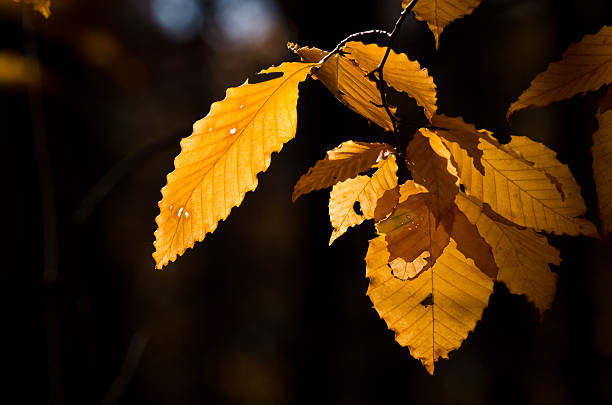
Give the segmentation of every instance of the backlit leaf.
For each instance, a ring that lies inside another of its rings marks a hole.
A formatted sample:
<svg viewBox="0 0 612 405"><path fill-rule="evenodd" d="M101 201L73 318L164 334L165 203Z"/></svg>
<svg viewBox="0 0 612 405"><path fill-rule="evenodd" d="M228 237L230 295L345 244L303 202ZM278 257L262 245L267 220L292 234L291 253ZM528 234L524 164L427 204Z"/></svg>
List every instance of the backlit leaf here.
<svg viewBox="0 0 612 405"><path fill-rule="evenodd" d="M560 265L559 251L548 244L546 238L529 229L521 229L496 217L491 211L487 214L481 202L460 192L457 196L457 205L471 223L475 224L482 236L492 248L493 255L499 269L496 279L503 282L513 294L523 294L534 303L541 313L550 308L554 298L556 287L557 275L550 270L549 264Z"/></svg>
<svg viewBox="0 0 612 405"><path fill-rule="evenodd" d="M333 54L321 67L313 73L314 77L322 82L337 99L357 113L388 131L393 131L393 125L387 113L383 107L379 91L375 83L367 77L368 72L358 66L356 62L341 53ZM317 48L299 47L294 44L289 44L290 49L296 53L306 62L320 62L329 52ZM395 108L391 106L391 111L395 113Z"/></svg>
<svg viewBox="0 0 612 405"><path fill-rule="evenodd" d="M378 202L383 196L387 190L391 190L397 187L397 163L394 155L390 155L380 163L378 169L372 176L359 176L334 185L330 194L329 213L331 223L334 228L330 241L330 245L350 227L360 224L365 220L374 218ZM361 213L355 211L354 206L358 202Z"/></svg>
<svg viewBox="0 0 612 405"><path fill-rule="evenodd" d="M414 180L417 183L423 186L430 192L431 208L435 217L440 218L452 208L455 196L459 189L457 184L456 170L450 161L450 153L436 133L425 129L421 129L416 133L406 149L406 158Z"/></svg>
<svg viewBox="0 0 612 405"><path fill-rule="evenodd" d="M367 143L348 141L343 143L334 149L327 152L325 159L318 161L315 166L309 169L307 173L301 176L295 186L292 197L295 202L301 195L306 194L312 191L330 187L339 182L352 178L369 169L378 161L385 158L395 150L390 145L382 143Z"/></svg>
<svg viewBox="0 0 612 405"><path fill-rule="evenodd" d="M430 121L437 110L436 101L436 87L432 78L428 73L427 69L422 69L417 61L412 61L404 54L398 54L391 50L384 66L383 73L384 80L392 87L399 91L407 93L410 97L414 98L419 106L423 107L426 116ZM375 44L370 44L366 45L360 42L348 42L343 49L347 54L347 57L355 60L359 66L369 72L374 71L379 65L386 51L386 47L380 47Z"/></svg>
<svg viewBox="0 0 612 405"><path fill-rule="evenodd" d="M167 176L167 184L162 190L162 199L159 204L160 214L156 219L157 225L154 258L159 269L199 241L203 240L206 234L215 230L219 221L225 219L233 207L241 203L246 192L255 189L258 183L257 174L268 169L272 153L280 151L284 143L295 137L297 121L296 107L298 96L298 84L307 77L314 65L309 63L293 62L264 70L260 73L281 73L282 76L254 84L247 82L238 87L228 89L224 100L212 104L209 114L194 124L193 134L181 141L181 152L174 162L175 170Z"/></svg>
<svg viewBox="0 0 612 405"><path fill-rule="evenodd" d="M411 355L422 362L431 375L434 371L434 364L440 357L448 359L449 352L460 347L462 343L479 320L493 290L493 282L475 267L474 263L457 250L456 242L452 239L433 267L425 271L415 279L403 281L392 276L389 266L389 255L384 237L379 237L370 241L366 259L366 276L371 280L367 292L376 310L390 329L396 332L396 339L398 343L409 348Z"/></svg>
<svg viewBox="0 0 612 405"><path fill-rule="evenodd" d="M544 149L543 145L534 147L534 152L526 152L524 148L525 140L520 138L502 146L495 141L480 137L479 148L483 153L481 161L485 171L485 176L474 168L473 158L455 142L445 141L451 153L453 162L456 166L461 184L465 187L466 193L473 196L490 205L493 210L505 218L519 225L528 227L538 231L554 232L558 234L579 235L577 234L594 235L596 231L592 223L581 217L585 212L585 207L581 195L575 192L574 186L568 182L566 195L562 194L544 168L552 168L559 173L559 181L567 181L566 174L567 167L563 168L560 163L550 161L550 152L541 153ZM527 161L518 153L522 150L538 162ZM539 162L539 157L547 156L543 161Z"/></svg>
<svg viewBox="0 0 612 405"><path fill-rule="evenodd" d="M436 40L436 49L439 45L439 38L444 28L453 21L464 16L472 13L475 8L480 4L481 0L421 0L414 6L413 11L417 19L422 21L426 21ZM404 8L410 4L411 0L403 0L402 5Z"/></svg>
<svg viewBox="0 0 612 405"><path fill-rule="evenodd" d="M561 60L550 64L546 71L537 75L531 83L529 88L522 93L518 99L510 105L507 114L507 119L516 111L525 108L543 107L553 102L570 98L576 94L598 89L602 86L612 82L612 27L604 26L599 32L593 35L586 35L579 43L570 45L563 55Z"/></svg>
<svg viewBox="0 0 612 405"><path fill-rule="evenodd" d="M599 109L596 114L599 128L593 135L593 145L592 149L594 178L597 190L599 213L601 221L601 234L607 237L612 233L612 110L607 107L612 100L612 93L609 88L605 98L601 100Z"/></svg>

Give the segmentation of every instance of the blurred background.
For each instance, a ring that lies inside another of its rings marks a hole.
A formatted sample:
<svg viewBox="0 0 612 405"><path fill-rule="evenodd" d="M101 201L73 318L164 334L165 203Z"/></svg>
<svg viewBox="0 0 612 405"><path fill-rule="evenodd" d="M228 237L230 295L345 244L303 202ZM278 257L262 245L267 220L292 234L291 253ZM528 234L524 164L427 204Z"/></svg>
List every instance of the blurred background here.
<svg viewBox="0 0 612 405"><path fill-rule="evenodd" d="M5 307L6 359L6 397L17 393L18 403L81 404L243 404L380 403L386 399L418 404L566 404L583 402L587 393L598 403L612 403L612 252L609 244L585 238L550 237L563 259L555 304L541 321L533 306L499 284L475 331L449 359L438 362L433 377L397 343L366 297L365 254L374 230L372 222L350 230L330 247L327 191L318 191L291 204L292 185L311 165L344 140L390 140L389 136L343 106L317 81L301 84L297 135L272 162L256 193L251 193L216 232L163 271L154 270L152 241L161 189L179 151L179 141L226 91L264 68L297 58L285 48L288 41L330 49L351 32L375 28L390 29L401 11L400 0L311 2L266 0L52 0L50 18L9 0L0 0L0 113L4 146L4 231L11 239L4 249L15 263L5 266L7 292L19 293ZM594 114L604 89L538 110L521 111L505 122L506 108L552 60L558 60L568 45L612 22L610 0L487 0L472 14L445 28L438 51L426 24L408 17L395 47L428 68L438 87L439 111L495 132L502 141L512 134L529 136L555 149L577 177L589 208L587 218L598 221L590 158L591 134L597 127ZM423 122L421 111L409 100L395 97L405 122Z"/></svg>

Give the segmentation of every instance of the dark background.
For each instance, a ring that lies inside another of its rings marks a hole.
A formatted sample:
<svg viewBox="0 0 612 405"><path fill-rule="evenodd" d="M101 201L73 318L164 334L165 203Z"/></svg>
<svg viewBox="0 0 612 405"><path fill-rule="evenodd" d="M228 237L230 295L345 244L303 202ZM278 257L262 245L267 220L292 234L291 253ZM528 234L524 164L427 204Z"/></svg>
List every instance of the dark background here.
<svg viewBox="0 0 612 405"><path fill-rule="evenodd" d="M343 140L391 139L340 104L319 82L301 84L297 137L272 159L271 169L259 176L260 184L215 232L163 271L154 270L152 241L161 189L179 151L179 139L190 134L192 123L206 115L212 102L224 98L224 91L265 67L296 58L284 47L287 41L329 49L350 33L371 28L390 29L401 10L399 0L369 2L244 0L53 0L49 20L10 1L0 1L0 52L11 51L40 61L42 82L0 82L0 110L4 163L4 214L6 295L17 292L5 307L4 335L11 339L5 347L6 395L19 394L17 403L92 404L188 404L379 403L389 400L420 404L551 403L612 403L612 253L608 244L583 237L551 237L563 257L556 300L541 322L533 305L498 284L479 324L460 349L438 363L433 377L396 342L367 299L364 256L374 232L372 222L351 229L329 248L328 192L318 191L291 204L291 189L301 174ZM493 131L503 140L510 134L527 135L552 147L577 176L589 209L587 217L597 222L596 198L590 165L591 134L597 127L594 115L602 89L543 109L517 112L507 124L505 109L551 61L558 60L568 45L612 22L609 0L577 1L487 0L471 15L446 27L438 51L426 24L409 17L395 47L428 68L438 87L439 111ZM423 119L412 103L399 100L401 114L414 121Z"/></svg>

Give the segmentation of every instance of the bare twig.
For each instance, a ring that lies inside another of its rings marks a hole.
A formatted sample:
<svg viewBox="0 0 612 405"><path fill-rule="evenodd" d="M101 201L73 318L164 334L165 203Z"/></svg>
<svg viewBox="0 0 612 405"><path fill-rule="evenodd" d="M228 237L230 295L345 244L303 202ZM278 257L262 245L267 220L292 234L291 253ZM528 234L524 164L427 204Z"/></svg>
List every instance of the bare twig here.
<svg viewBox="0 0 612 405"><path fill-rule="evenodd" d="M374 30L361 31L361 32L354 33L348 36L336 45L336 47L323 58L318 62L319 66L315 67L313 71L315 71L319 69L325 61L335 54L337 54L346 43L364 36L373 35L384 35L386 40L392 35L388 32L383 30L372 29Z"/></svg>

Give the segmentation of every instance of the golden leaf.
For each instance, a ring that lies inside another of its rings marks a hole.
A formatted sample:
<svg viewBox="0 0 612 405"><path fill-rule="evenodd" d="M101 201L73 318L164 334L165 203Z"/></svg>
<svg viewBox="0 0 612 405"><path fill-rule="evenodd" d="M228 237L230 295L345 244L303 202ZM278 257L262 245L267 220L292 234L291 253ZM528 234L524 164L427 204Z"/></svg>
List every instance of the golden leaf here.
<svg viewBox="0 0 612 405"><path fill-rule="evenodd" d="M292 197L295 202L299 197L312 191L329 187L339 182L352 178L369 169L378 161L385 158L395 150L389 144L379 143L367 143L347 141L332 150L328 151L325 159L318 161L315 166L309 169L307 173L301 176L295 186Z"/></svg>
<svg viewBox="0 0 612 405"><path fill-rule="evenodd" d="M41 14L47 19L50 15L50 9L51 1L49 0L12 0L17 3L22 2L25 4L32 4L33 8Z"/></svg>
<svg viewBox="0 0 612 405"><path fill-rule="evenodd" d="M160 214L156 219L157 225L154 258L159 269L199 241L203 240L206 234L215 230L219 221L225 219L233 207L241 203L246 192L255 189L258 183L257 174L268 169L272 153L280 151L284 143L295 137L297 121L296 107L299 83L306 79L314 64L293 62L264 70L260 73L281 73L282 76L258 83L252 84L247 81L241 86L228 89L224 100L212 104L209 114L195 123L192 135L181 141L181 152L174 162L175 170L167 176L167 184L162 190L162 199L159 204Z"/></svg>
<svg viewBox="0 0 612 405"><path fill-rule="evenodd" d="M510 105L506 117L509 118L514 112L524 108L543 107L553 102L570 98L576 94L598 89L603 85L612 83L612 27L604 26L597 34L584 36L580 43L570 45L568 49L563 53L561 60L550 64L545 72L538 74L531 83L529 88L522 93L518 99Z"/></svg>
<svg viewBox="0 0 612 405"><path fill-rule="evenodd" d="M378 202L383 196L387 190L391 190L397 187L397 166L395 155L390 155L379 163L378 170L371 176L359 176L334 185L330 194L329 209L329 214L332 226L334 227L330 240L330 245L350 227L360 224L365 220L374 218ZM355 211L354 206L358 201L361 213Z"/></svg>
<svg viewBox="0 0 612 405"><path fill-rule="evenodd" d="M35 85L39 83L41 74L39 65L37 61L31 60L16 52L4 51L0 53L0 87L23 87Z"/></svg>
<svg viewBox="0 0 612 405"><path fill-rule="evenodd" d="M520 229L514 225L506 222L501 218L497 218L492 212L486 212L481 202L472 197L459 193L456 200L457 205L471 223L475 224L479 232L485 240L492 248L493 255L499 269L497 280L504 282L511 292L515 294L523 294L536 305L541 314L552 306L556 288L557 275L550 270L549 264L560 265L559 251L548 244L546 238L529 229Z"/></svg>
<svg viewBox="0 0 612 405"><path fill-rule="evenodd" d="M596 232L593 224L581 217L585 213L584 203L580 194L575 192L574 187L568 180L566 167L555 161L551 162L552 151L541 154L545 147L532 142L535 153L524 150L525 140L520 138L504 145L480 136L479 149L483 152L481 161L485 171L484 176L474 168L473 158L457 143L444 140L451 153L453 162L457 167L460 183L464 186L467 193L490 205L492 209L503 217L519 225L542 231L573 235L584 234L593 236ZM563 188L569 189L564 196L544 168L550 168L560 175L558 179L567 183ZM526 161L516 150L521 150L535 160L547 156L540 162Z"/></svg>
<svg viewBox="0 0 612 405"><path fill-rule="evenodd" d="M455 196L459 189L457 183L456 171L450 160L450 153L441 140L435 133L426 129L421 129L416 133L406 149L406 159L415 182L425 187L431 193L431 208L434 215L437 219L441 217L452 208Z"/></svg>
<svg viewBox="0 0 612 405"><path fill-rule="evenodd" d="M417 19L426 22L435 37L437 50L439 43L439 38L444 28L453 21L464 16L472 13L474 9L478 7L482 0L420 0L414 7L413 11ZM403 0L402 5L404 8L410 4L411 0Z"/></svg>
<svg viewBox="0 0 612 405"><path fill-rule="evenodd" d="M437 109L436 102L436 88L433 79L425 68L421 69L420 64L416 61L412 61L404 54L398 54L391 50L384 66L383 75L385 82L397 90L406 93L416 100L417 104L424 108L424 112L427 118L431 120ZM348 42L343 49L347 56L352 59L362 68L369 72L374 71L379 65L387 49L374 44L366 45L360 42Z"/></svg>
<svg viewBox="0 0 612 405"><path fill-rule="evenodd" d="M612 98L610 90L608 88L608 94L600 103L600 107L596 114L599 128L593 135L593 145L592 149L593 163L593 173L598 195L598 205L601 222L601 234L608 237L612 232L612 159L609 158L612 154L612 109L605 109L605 106L610 103Z"/></svg>
<svg viewBox="0 0 612 405"><path fill-rule="evenodd" d="M399 258L406 262L410 263L420 257L427 258L429 265L419 270L423 270L433 265L449 242L451 228L453 219L452 215L447 215L437 222L428 204L432 194L426 193L419 193L410 196L398 205L388 218L377 223L376 228L379 235L384 235L388 246L389 254L389 262ZM428 252L427 256L422 256L424 252Z"/></svg>
<svg viewBox="0 0 612 405"><path fill-rule="evenodd" d="M375 83L367 77L368 72L358 66L356 62L344 55L337 53L328 58L312 75L324 84L337 99L357 113L388 131L393 131L393 125L387 113L383 107L380 92ZM296 53L306 62L320 62L329 52L317 48L299 47L294 44L289 44L290 49ZM395 114L395 108L390 106L391 111Z"/></svg>
<svg viewBox="0 0 612 405"><path fill-rule="evenodd" d="M379 237L370 241L366 259L366 275L370 280L367 293L380 317L384 319L390 329L396 332L396 340L400 345L408 347L412 356L421 361L430 374L434 373L434 364L440 357L448 359L449 352L460 347L462 343L479 320L493 290L493 282L476 268L472 260L467 258L457 250L456 243L452 239L434 266L412 280L400 281L392 275L388 265L389 255L384 237Z"/></svg>

